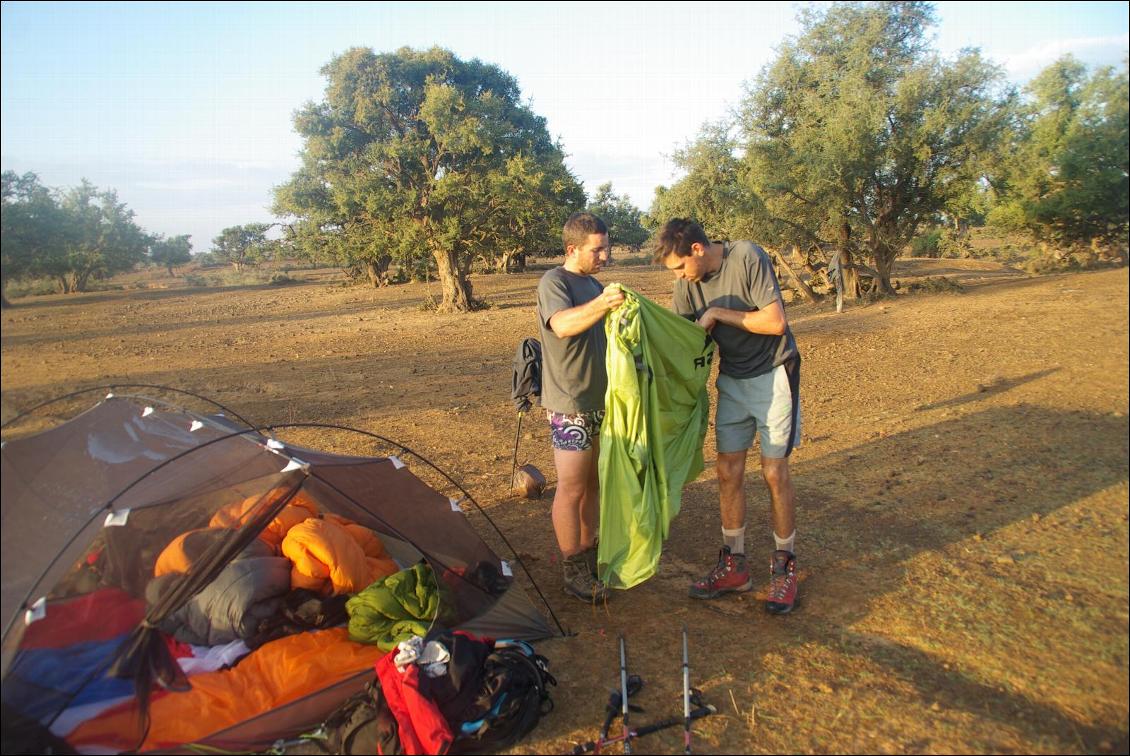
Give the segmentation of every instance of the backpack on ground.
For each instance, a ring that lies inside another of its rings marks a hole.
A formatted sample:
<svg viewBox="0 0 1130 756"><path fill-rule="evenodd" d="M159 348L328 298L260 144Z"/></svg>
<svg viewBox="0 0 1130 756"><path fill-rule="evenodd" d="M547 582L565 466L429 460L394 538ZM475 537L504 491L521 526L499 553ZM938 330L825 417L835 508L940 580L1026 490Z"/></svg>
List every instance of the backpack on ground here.
<svg viewBox="0 0 1130 756"><path fill-rule="evenodd" d="M548 660L535 652L531 645L522 641L497 641L483 664L483 672L477 695L456 721L451 722L455 739L449 752L456 754L496 753L511 746L535 728L541 717L554 709L547 687L556 685L556 680L549 672Z"/></svg>
<svg viewBox="0 0 1130 756"><path fill-rule="evenodd" d="M374 678L363 690L345 701L321 727L326 736L324 740L313 740L328 754L401 754L397 723L382 696L379 684Z"/></svg>
<svg viewBox="0 0 1130 756"><path fill-rule="evenodd" d="M462 632L446 630L428 638L442 643L450 652L447 673L435 678L413 673L423 696L450 728L450 745L445 752L453 754L496 753L513 745L532 730L553 707L548 688L557 685L546 658L536 653L530 644L516 640L491 641ZM318 744L329 753L352 754L399 754L404 752L397 716L411 716L411 712L394 713L383 693L379 679L374 679L364 690L347 700L322 726L327 736ZM420 726L414 716L404 727Z"/></svg>

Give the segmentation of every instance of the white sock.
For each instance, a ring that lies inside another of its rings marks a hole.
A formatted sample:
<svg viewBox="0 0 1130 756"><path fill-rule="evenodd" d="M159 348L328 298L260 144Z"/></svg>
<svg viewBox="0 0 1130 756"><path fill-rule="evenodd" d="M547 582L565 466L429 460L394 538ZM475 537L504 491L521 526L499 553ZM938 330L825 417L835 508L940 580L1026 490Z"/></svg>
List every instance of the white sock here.
<svg viewBox="0 0 1130 756"><path fill-rule="evenodd" d="M745 554L744 544L745 526L738 529L722 529L724 545L730 548L731 554Z"/></svg>
<svg viewBox="0 0 1130 756"><path fill-rule="evenodd" d="M794 549L794 545L796 533L795 528L791 535L786 538L779 538L774 531L773 535L777 550L787 551L791 553L795 553Z"/></svg>

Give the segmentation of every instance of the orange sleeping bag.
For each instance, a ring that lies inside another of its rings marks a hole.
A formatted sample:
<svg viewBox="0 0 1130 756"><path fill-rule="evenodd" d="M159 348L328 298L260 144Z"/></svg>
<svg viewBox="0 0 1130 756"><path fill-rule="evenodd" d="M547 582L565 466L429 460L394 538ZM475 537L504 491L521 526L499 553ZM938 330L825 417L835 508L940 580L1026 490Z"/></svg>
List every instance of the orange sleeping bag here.
<svg viewBox="0 0 1130 756"><path fill-rule="evenodd" d="M272 547L278 555L281 544L290 528L309 518L320 516L320 509L317 503L303 491L298 491L258 537ZM268 501L282 493L275 490L266 496L252 496L224 507L217 511L210 520L209 528L238 528L254 517L257 502Z"/></svg>
<svg viewBox="0 0 1130 756"><path fill-rule="evenodd" d="M165 694L150 700L151 725L141 751L166 750L194 742L294 700L329 687L373 666L385 652L376 647L349 641L345 627L301 633L266 643L230 669L192 676L190 691ZM103 748L121 751L136 747L136 711L132 701L79 726L65 739L79 750Z"/></svg>
<svg viewBox="0 0 1130 756"><path fill-rule="evenodd" d="M383 545L372 530L330 514L326 519L308 519L291 528L282 542L282 554L292 561L292 589L302 588L337 594L358 593L381 578L399 571L398 565L384 553Z"/></svg>

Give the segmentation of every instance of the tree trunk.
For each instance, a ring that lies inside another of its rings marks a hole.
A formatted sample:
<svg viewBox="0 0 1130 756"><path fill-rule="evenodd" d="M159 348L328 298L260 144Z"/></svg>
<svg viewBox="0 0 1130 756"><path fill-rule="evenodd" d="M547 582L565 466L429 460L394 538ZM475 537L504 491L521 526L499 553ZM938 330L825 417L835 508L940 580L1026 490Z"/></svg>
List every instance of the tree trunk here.
<svg viewBox="0 0 1130 756"><path fill-rule="evenodd" d="M169 277L174 277L175 275L174 269L172 265L168 265L167 268L167 272L168 270Z"/></svg>
<svg viewBox="0 0 1130 756"><path fill-rule="evenodd" d="M816 303L821 301L821 297L814 292L801 278L791 266L785 258L784 253L778 253L774 255L777 263L789 274L791 280L790 283L809 303ZM793 252L799 254L798 248L793 244Z"/></svg>
<svg viewBox="0 0 1130 756"><path fill-rule="evenodd" d="M391 256L383 255L376 260L365 260L365 269L371 284L374 288L378 288L387 285L388 281L387 272L391 262Z"/></svg>
<svg viewBox="0 0 1130 756"><path fill-rule="evenodd" d="M858 300L861 295L861 288L858 268L855 265L850 253L845 251L841 255L841 263L843 282L844 299L849 300Z"/></svg>
<svg viewBox="0 0 1130 756"><path fill-rule="evenodd" d="M897 251L884 246L875 250L873 255L880 289L883 293L892 295L896 293L891 284L891 278L893 267L893 263L897 255Z"/></svg>
<svg viewBox="0 0 1130 756"><path fill-rule="evenodd" d="M472 287L467 277L458 264L455 252L448 250L437 250L433 253L436 261L442 294L442 300L439 308L440 312L472 312Z"/></svg>
<svg viewBox="0 0 1130 756"><path fill-rule="evenodd" d="M499 273L520 273L525 271L526 263L526 255L518 249L514 251L504 252L499 258L496 269Z"/></svg>

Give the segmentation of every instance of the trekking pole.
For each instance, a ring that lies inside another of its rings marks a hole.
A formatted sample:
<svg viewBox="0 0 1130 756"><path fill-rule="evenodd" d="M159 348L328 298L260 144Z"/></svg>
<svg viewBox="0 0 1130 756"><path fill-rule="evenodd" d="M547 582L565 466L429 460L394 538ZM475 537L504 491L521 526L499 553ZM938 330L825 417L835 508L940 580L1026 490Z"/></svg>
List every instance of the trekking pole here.
<svg viewBox="0 0 1130 756"><path fill-rule="evenodd" d="M620 653L621 687L622 701L622 717L624 749L624 754L631 754L630 734L629 725L629 701L627 681L626 644L622 633L619 637Z"/></svg>
<svg viewBox="0 0 1130 756"><path fill-rule="evenodd" d="M512 474L510 484L512 490L515 484L515 480L517 465L517 456L521 431L522 420L524 412L519 409L517 429L514 445L512 468Z"/></svg>
<svg viewBox="0 0 1130 756"><path fill-rule="evenodd" d="M682 631L683 675L684 730L684 743L685 745L684 754L691 754L691 733L689 669L688 644L688 639L687 626L683 622Z"/></svg>
<svg viewBox="0 0 1130 756"><path fill-rule="evenodd" d="M687 719L679 716L673 716L648 725L629 730L624 734L597 742L591 741L582 745L575 746L570 753L574 754L599 753L599 749L605 746L623 741L628 749L628 739L641 737L667 728L676 727ZM715 714L717 710L713 705L705 704L693 709L688 718L692 721Z"/></svg>

